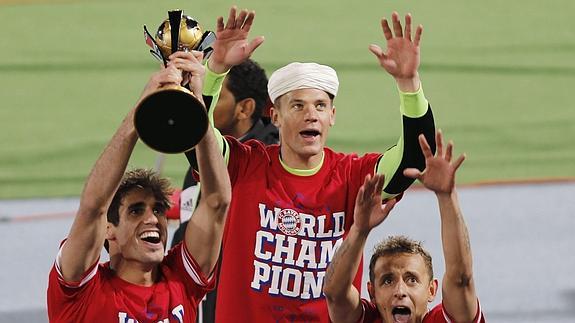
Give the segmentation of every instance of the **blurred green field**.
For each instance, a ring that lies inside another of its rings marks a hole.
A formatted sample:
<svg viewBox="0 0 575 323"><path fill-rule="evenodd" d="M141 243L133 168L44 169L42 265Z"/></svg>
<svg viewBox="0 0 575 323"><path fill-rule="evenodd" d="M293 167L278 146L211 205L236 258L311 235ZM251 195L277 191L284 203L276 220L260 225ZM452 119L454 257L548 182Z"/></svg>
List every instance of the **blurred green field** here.
<svg viewBox="0 0 575 323"><path fill-rule="evenodd" d="M437 125L456 142L456 152L467 152L468 159L459 175L459 182L470 183L484 181L575 177L575 108L571 97L575 80L575 2L568 0L537 1L527 0L466 2L453 0L435 1L277 1L251 0L234 2L240 7L255 8L257 15L252 35L265 35L266 41L253 57L269 71L292 61L316 61L334 66L340 77L340 94L336 100L337 122L330 135L329 145L338 150L350 152L382 151L396 142L400 129L398 98L393 80L380 68L366 47L371 43L384 44L378 20L394 11L412 13L416 22L424 25L421 75L425 92L434 109ZM227 1L134 0L20 1L0 0L0 199L12 198L79 195L89 170L122 118L138 97L150 73L157 68L143 41L141 25L146 24L153 30L164 18L168 9L181 8L196 18L208 29L214 29L216 15L226 15L231 2ZM180 187L187 163L183 156L168 156L163 173ZM134 167L153 167L157 155L139 143L130 164Z"/></svg>

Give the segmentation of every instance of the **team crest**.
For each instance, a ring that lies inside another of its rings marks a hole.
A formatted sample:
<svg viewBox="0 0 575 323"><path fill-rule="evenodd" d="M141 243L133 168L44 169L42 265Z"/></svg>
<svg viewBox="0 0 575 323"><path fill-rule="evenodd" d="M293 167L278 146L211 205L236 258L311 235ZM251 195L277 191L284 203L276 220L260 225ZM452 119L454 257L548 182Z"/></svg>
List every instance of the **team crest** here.
<svg viewBox="0 0 575 323"><path fill-rule="evenodd" d="M285 234L289 236L293 236L299 233L301 226L299 213L293 210L289 209L282 209L278 216L278 228Z"/></svg>

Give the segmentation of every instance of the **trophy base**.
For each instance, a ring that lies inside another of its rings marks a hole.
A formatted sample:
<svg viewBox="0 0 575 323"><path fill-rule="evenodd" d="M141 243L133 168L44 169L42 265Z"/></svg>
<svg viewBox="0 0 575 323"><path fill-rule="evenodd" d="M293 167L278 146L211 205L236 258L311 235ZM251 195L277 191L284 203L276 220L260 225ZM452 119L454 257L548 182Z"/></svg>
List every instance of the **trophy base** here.
<svg viewBox="0 0 575 323"><path fill-rule="evenodd" d="M152 149L165 154L174 154L187 152L196 146L206 133L208 126L208 119L206 109L186 88L179 87L161 89L144 98L135 111L134 120L134 125L141 140Z"/></svg>

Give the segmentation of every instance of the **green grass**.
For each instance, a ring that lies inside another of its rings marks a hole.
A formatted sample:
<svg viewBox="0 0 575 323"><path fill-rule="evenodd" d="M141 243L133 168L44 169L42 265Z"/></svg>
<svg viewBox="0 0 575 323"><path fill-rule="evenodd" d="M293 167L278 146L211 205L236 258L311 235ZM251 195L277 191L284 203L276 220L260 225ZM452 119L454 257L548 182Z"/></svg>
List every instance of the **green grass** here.
<svg viewBox="0 0 575 323"><path fill-rule="evenodd" d="M485 1L473 3L450 0L440 2L400 1L325 2L296 0L286 1L236 1L239 7L253 8L258 12L252 35L265 35L266 41L254 56L269 72L291 61L316 61L333 65L340 76L340 93L336 99L337 121L327 143L335 149L350 152L382 151L396 142L400 129L398 98L393 80L379 67L366 46L371 43L383 43L378 19L394 10L413 13L415 23L424 24L421 74L426 94L433 106L437 124L456 144L456 152L467 152L468 159L459 175L459 182L469 183L489 180L532 179L552 177L575 177L575 110L570 97L575 78L575 22L572 18L575 6L571 0L537 1ZM142 25L146 24L153 30L165 16L167 10L179 7L198 19L207 29L213 29L216 15L226 15L231 1L84 1L42 1L3 1L0 7L0 139L0 198L78 195L92 165L127 111L132 107L149 75L156 67L143 42ZM168 156L163 172L180 187L186 164L184 156ZM157 154L139 144L130 164L134 167L153 167Z"/></svg>

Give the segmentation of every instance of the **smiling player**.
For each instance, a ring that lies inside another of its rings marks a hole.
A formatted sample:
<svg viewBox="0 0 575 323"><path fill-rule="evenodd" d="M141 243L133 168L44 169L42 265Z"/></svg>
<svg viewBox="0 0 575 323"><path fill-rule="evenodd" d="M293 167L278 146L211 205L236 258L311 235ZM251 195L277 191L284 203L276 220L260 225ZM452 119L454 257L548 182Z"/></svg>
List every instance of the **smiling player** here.
<svg viewBox="0 0 575 323"><path fill-rule="evenodd" d="M200 174L204 180L202 184L203 197L187 228L184 241L173 248L165 255L167 236L167 220L164 212L169 208L169 182L150 171L139 169L123 174L138 137L133 125L133 108L120 126L91 171L82 194L79 208L67 238L62 244L49 278L48 297L48 314L51 322L195 322L197 303L214 284L214 268L218 257L225 218L231 198L230 182L213 131L209 131L196 147ZM142 99L162 85L181 83L183 79L181 70L191 73L190 85L196 97L201 98L204 70L201 52L182 53L186 61L171 55L168 67L154 74L142 94ZM97 263L105 242L110 255L110 261L102 264Z"/></svg>

